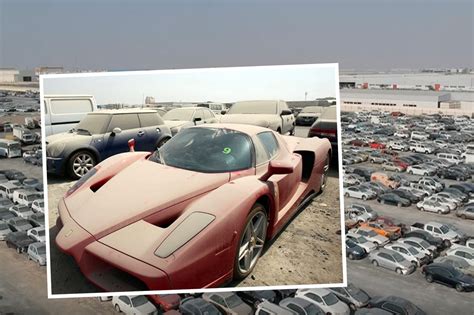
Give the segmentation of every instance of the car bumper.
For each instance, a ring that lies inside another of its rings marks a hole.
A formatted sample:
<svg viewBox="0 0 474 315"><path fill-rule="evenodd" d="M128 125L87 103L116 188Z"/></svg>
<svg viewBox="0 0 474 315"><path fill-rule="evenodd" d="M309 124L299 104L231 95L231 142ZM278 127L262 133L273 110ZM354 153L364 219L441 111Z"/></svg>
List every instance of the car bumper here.
<svg viewBox="0 0 474 315"><path fill-rule="evenodd" d="M64 167L64 158L59 158L47 157L47 172L50 173L58 175L60 175L63 173Z"/></svg>
<svg viewBox="0 0 474 315"><path fill-rule="evenodd" d="M405 269L402 270L403 275L407 275L413 273L415 270L415 266L412 265L412 267Z"/></svg>

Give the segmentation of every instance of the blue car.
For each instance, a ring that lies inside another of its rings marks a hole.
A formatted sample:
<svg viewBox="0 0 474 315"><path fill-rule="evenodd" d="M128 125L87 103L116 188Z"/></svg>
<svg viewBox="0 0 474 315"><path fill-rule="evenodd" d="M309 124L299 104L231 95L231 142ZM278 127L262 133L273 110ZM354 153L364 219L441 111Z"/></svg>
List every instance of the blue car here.
<svg viewBox="0 0 474 315"><path fill-rule="evenodd" d="M135 138L135 151L153 151L160 147L171 138L171 131L156 111L136 109L130 110L98 111L87 114L76 127L68 132L49 136L46 140L47 169L49 173L53 173L57 175L67 175L74 179L79 179L97 164L106 158L129 150L128 141Z"/></svg>
<svg viewBox="0 0 474 315"><path fill-rule="evenodd" d="M356 243L350 239L346 239L345 244L346 242L346 256L351 260L356 260L364 258L367 254L365 250Z"/></svg>

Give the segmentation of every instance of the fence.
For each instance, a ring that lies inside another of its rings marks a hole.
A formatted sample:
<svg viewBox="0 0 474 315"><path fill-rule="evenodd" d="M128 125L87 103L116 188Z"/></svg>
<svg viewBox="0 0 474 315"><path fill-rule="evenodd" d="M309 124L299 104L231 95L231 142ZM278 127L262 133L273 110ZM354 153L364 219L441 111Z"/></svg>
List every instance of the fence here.
<svg viewBox="0 0 474 315"><path fill-rule="evenodd" d="M351 112L358 111L370 111L375 110L395 112L399 112L403 113L407 115L418 115L441 114L457 116L466 115L470 117L474 118L474 108L469 110L465 109L459 109L437 108L435 109L427 108L401 107L397 106L391 107L371 105L359 105L343 104L341 107L341 111L347 111Z"/></svg>

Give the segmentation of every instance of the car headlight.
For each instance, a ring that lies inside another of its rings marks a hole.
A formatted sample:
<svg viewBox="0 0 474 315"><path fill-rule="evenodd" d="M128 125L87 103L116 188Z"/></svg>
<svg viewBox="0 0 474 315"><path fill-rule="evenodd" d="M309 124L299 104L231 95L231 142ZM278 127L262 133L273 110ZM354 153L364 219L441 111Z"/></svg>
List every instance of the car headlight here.
<svg viewBox="0 0 474 315"><path fill-rule="evenodd" d="M58 157L63 153L65 148L65 144L64 142L60 142L60 143L51 144L47 145L46 152L47 156L50 157Z"/></svg>

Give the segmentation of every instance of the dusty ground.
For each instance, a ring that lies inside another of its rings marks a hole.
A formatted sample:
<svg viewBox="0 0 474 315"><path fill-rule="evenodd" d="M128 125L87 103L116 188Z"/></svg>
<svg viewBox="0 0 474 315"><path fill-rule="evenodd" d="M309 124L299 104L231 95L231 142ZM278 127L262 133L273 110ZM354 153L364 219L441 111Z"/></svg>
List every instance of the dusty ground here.
<svg viewBox="0 0 474 315"><path fill-rule="evenodd" d="M335 283L341 283L343 278L342 265L341 239L337 232L340 228L339 193L339 185L335 161L333 161L327 188L325 192L314 199L312 203L300 211L270 245L259 261L253 273L241 282L228 284L232 286L244 287L253 286ZM54 244L54 239L57 233L55 225L58 214L57 205L59 200L74 182L56 177L48 177L49 213L49 220L51 243L51 262L52 288L53 294L70 293L83 293L98 292L98 290L85 279L73 259L59 251ZM300 131L302 136L308 131Z"/></svg>

